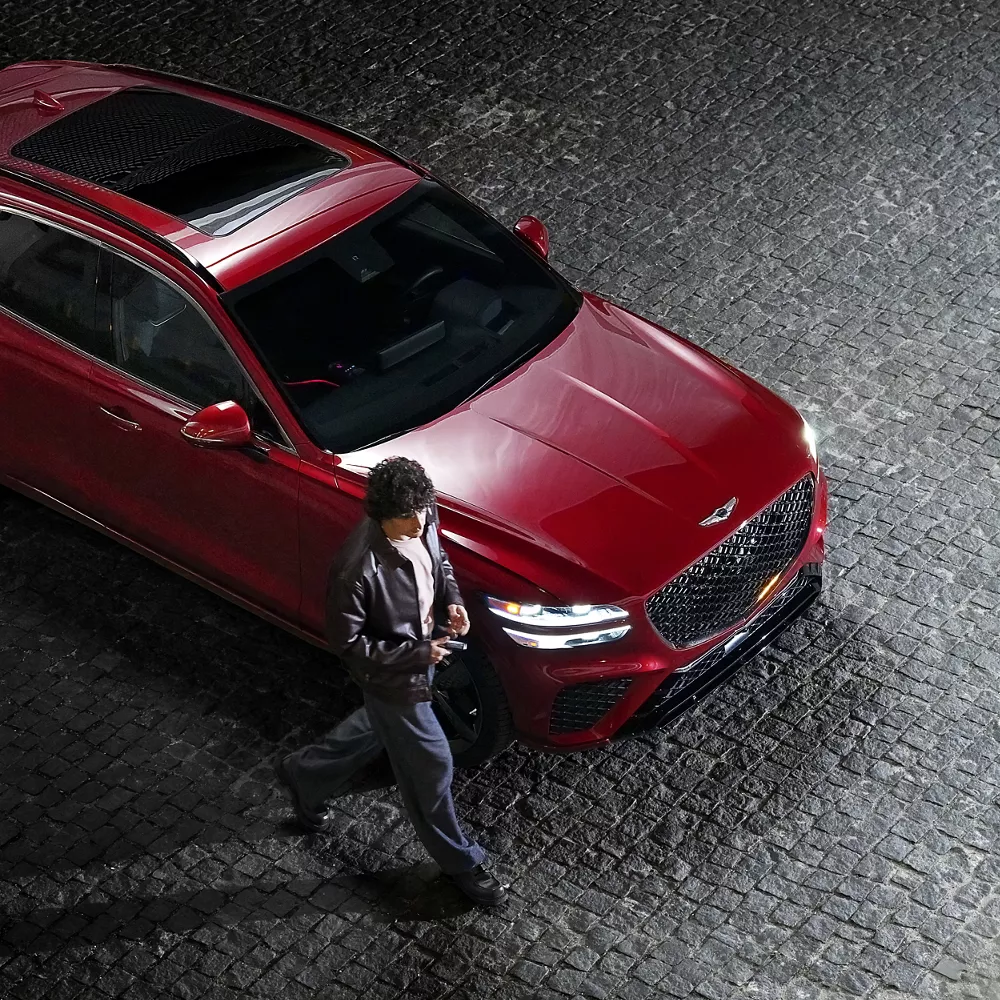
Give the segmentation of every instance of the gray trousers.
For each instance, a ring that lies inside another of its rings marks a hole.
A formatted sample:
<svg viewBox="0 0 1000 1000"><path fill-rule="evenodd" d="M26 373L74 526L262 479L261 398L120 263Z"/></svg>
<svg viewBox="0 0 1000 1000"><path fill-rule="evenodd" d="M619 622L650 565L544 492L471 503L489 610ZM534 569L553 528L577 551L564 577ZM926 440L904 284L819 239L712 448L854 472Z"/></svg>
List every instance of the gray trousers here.
<svg viewBox="0 0 1000 1000"><path fill-rule="evenodd" d="M410 705L389 704L365 693L365 705L343 720L317 744L304 747L286 758L288 772L306 806L322 811L324 801L341 790L355 773L386 749L400 793L415 830L428 852L446 874L467 872L485 860L485 851L463 833L455 813L451 789L453 762L450 747L429 701Z"/></svg>

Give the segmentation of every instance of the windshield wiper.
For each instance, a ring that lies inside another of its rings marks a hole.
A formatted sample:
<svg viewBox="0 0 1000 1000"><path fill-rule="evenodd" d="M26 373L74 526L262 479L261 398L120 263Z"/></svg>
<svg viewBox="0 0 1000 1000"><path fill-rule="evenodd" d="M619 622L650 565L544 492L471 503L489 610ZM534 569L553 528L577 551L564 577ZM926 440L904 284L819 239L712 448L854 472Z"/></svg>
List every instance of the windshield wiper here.
<svg viewBox="0 0 1000 1000"><path fill-rule="evenodd" d="M534 344L523 352L501 369L495 373L468 396L456 405L462 405L474 398L518 368L525 361L530 357L539 352L544 345ZM378 445L424 426L428 422L424 420L413 425L394 430L375 440L349 449L353 451L364 450Z"/></svg>
<svg viewBox="0 0 1000 1000"><path fill-rule="evenodd" d="M391 431L382 437L370 442L348 449L351 451L356 451L365 450L376 446L394 438L404 435L425 425L426 421L407 427Z"/></svg>
<svg viewBox="0 0 1000 1000"><path fill-rule="evenodd" d="M501 380L514 371L529 358L540 351L542 346L535 343L498 371L493 374L458 405L462 405L479 395L487 389Z"/></svg>

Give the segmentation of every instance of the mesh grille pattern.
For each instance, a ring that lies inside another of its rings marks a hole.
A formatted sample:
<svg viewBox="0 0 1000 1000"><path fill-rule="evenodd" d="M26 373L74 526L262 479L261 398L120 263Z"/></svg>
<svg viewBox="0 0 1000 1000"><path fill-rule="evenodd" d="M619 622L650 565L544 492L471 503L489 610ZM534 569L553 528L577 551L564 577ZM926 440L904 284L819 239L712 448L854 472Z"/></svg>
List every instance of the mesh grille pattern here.
<svg viewBox="0 0 1000 1000"><path fill-rule="evenodd" d="M811 473L795 484L764 510L704 557L647 600L646 612L663 639L675 646L689 646L726 630L751 613L765 584L786 569L805 544L812 516L814 496L814 480Z"/></svg>
<svg viewBox="0 0 1000 1000"><path fill-rule="evenodd" d="M631 678L626 677L578 684L564 688L558 693L554 702L550 722L550 731L555 734L579 731L591 728L618 702L631 682Z"/></svg>
<svg viewBox="0 0 1000 1000"><path fill-rule="evenodd" d="M131 88L113 94L73 112L24 139L10 151L16 156L120 192L156 183L191 168L235 156L281 148L316 150L326 159L338 159L346 164L342 157L287 130L206 101L184 95L147 88Z"/></svg>
<svg viewBox="0 0 1000 1000"><path fill-rule="evenodd" d="M668 711L691 694L712 683L712 675L729 671L737 649L726 650L727 643L721 643L687 667L676 670L670 674L636 713L637 717L658 716ZM754 618L748 632L739 643L739 648L752 643L757 636L786 614L794 616L794 610L789 607L799 598L803 591L813 585L815 567L811 565L805 568L795 578L759 615Z"/></svg>

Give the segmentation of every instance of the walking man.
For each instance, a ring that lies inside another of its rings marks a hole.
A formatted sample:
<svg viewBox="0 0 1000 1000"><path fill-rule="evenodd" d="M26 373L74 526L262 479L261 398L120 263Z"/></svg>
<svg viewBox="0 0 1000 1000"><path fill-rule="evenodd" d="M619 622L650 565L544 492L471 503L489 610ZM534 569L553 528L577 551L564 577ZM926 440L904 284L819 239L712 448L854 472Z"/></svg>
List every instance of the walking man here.
<svg viewBox="0 0 1000 1000"><path fill-rule="evenodd" d="M327 636L331 651L341 658L364 693L364 705L338 724L320 744L307 746L285 757L276 767L277 778L290 790L300 822L310 830L323 832L332 824L325 801L340 790L359 769L386 750L408 815L428 853L470 898L481 905L499 905L506 897L505 889L484 867L485 851L465 835L456 818L451 790L453 764L450 748L430 703L434 667L449 654L443 643L470 630L469 619L448 558L440 544L434 487L420 463L396 456L382 461L370 471L365 500L366 515L335 558L328 597ZM432 639L436 623L446 621L446 634Z"/></svg>

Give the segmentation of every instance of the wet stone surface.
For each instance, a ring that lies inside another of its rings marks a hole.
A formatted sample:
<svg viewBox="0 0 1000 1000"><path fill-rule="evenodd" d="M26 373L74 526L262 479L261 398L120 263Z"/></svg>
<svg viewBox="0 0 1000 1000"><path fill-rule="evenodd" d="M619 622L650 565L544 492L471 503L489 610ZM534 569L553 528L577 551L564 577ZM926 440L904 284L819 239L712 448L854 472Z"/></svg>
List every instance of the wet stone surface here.
<svg viewBox="0 0 1000 1000"><path fill-rule="evenodd" d="M302 836L269 772L276 755L319 733L358 699L325 656L90 532L13 495L0 501L0 997L273 997L722 998L1000 997L1000 584L1000 346L997 167L1000 15L995 3L653 4L347 4L177 3L124 5L0 3L0 57L130 60L223 82L328 115L419 159L509 224L528 211L550 224L553 262L574 281L654 319L727 358L795 402L815 425L832 489L825 597L766 654L669 731L579 756L550 757L514 748L456 782L459 811L493 853L512 899L500 913L471 910L421 852L392 789L377 781L338 800L335 836Z"/></svg>

